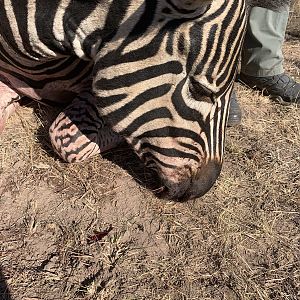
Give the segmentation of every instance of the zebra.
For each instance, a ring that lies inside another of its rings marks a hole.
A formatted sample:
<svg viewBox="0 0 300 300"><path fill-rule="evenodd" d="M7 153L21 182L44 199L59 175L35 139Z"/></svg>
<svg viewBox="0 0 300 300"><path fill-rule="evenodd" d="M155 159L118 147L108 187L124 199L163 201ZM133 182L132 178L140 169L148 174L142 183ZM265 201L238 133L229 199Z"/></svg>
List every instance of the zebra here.
<svg viewBox="0 0 300 300"><path fill-rule="evenodd" d="M223 159L225 132L230 97L238 65L238 60L247 22L247 4L245 0L54 0L0 0L0 132L4 127L5 121L17 107L20 99L25 96L41 102L46 100L63 103L67 106L58 116L49 129L50 137L54 149L62 159L68 162L78 162L112 148L125 141L130 145L145 165L155 170L163 181L170 199L184 199L200 197L210 189L220 174ZM286 0L272 1L258 1L273 7L280 7Z"/></svg>

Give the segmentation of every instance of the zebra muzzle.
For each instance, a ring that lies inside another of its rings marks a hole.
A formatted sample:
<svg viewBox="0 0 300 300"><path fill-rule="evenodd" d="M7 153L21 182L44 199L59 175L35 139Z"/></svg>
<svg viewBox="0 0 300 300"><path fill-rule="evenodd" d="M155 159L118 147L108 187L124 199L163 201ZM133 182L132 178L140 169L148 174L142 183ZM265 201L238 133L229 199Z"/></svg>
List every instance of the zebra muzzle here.
<svg viewBox="0 0 300 300"><path fill-rule="evenodd" d="M210 161L197 170L196 175L188 178L183 178L179 181L175 183L170 180L164 181L166 187L161 197L166 197L174 200L181 201L185 201L190 199L194 199L202 196L206 194L212 187L216 181L220 174L222 165L219 161Z"/></svg>

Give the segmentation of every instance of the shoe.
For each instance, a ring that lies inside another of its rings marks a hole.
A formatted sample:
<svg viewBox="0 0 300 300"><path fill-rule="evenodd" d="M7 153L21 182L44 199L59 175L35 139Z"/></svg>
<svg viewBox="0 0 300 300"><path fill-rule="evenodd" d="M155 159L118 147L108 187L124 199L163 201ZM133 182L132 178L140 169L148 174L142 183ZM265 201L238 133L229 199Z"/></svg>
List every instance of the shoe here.
<svg viewBox="0 0 300 300"><path fill-rule="evenodd" d="M227 127L231 127L239 125L241 123L242 115L241 109L239 104L237 98L235 91L233 90L231 95L230 98L230 103L228 116Z"/></svg>
<svg viewBox="0 0 300 300"><path fill-rule="evenodd" d="M246 75L241 73L239 76L238 81L247 86L253 89L257 89L263 91L263 94L266 95L280 103L285 105L294 104L300 104L300 83L296 82L295 80L285 73L280 74L278 75L261 77L257 77Z"/></svg>

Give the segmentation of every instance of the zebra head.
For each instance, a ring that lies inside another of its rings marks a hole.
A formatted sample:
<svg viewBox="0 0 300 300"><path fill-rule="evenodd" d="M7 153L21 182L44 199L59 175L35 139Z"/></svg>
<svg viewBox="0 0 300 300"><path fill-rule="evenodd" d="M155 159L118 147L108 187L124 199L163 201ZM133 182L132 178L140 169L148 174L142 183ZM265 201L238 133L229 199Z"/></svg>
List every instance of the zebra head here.
<svg viewBox="0 0 300 300"><path fill-rule="evenodd" d="M104 47L98 55L94 73L94 91L99 100L99 112L114 131L123 136L146 165L156 170L167 188L171 198L193 198L205 194L212 186L220 174L223 156L224 138L230 94L232 89L245 23L244 2L239 0L216 1L217 5L213 5L200 17L192 20L173 19L163 14L163 8L158 15L159 7L144 7L139 14L139 21L134 23L130 20L124 25L132 30L124 39L120 39L125 30L121 25L114 39ZM171 4L177 3L204 2L206 1L175 1Z"/></svg>

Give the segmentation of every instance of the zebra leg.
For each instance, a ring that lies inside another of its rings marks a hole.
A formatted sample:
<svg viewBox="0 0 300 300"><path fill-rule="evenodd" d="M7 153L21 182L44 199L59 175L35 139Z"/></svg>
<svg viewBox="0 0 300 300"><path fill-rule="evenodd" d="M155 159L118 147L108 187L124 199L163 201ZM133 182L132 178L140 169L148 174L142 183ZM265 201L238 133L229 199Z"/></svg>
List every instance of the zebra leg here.
<svg viewBox="0 0 300 300"><path fill-rule="evenodd" d="M2 82L0 80L0 135L3 131L7 120L14 112L18 108L19 104L17 101L21 99L20 95L18 94L8 86Z"/></svg>
<svg viewBox="0 0 300 300"><path fill-rule="evenodd" d="M117 146L125 141L123 138L115 133L108 127L104 123L97 110L94 97L91 93L86 92L77 96L69 106L60 113L49 129L50 138L54 149L61 158L67 162L78 162L86 159L94 155L102 153Z"/></svg>

